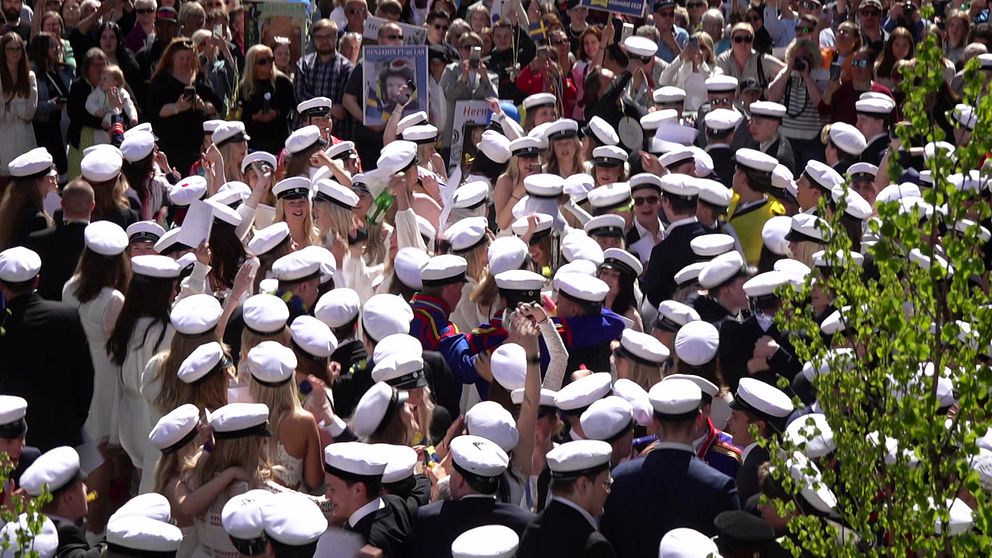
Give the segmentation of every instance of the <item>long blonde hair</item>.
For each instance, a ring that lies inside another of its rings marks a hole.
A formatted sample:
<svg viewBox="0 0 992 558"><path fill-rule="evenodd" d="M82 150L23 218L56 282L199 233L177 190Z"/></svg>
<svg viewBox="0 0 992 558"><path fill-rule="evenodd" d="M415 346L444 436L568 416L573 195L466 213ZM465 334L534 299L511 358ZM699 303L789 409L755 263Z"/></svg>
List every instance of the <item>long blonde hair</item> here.
<svg viewBox="0 0 992 558"><path fill-rule="evenodd" d="M478 283L481 282L485 275L487 267L488 250L490 242L488 238L485 242L466 252L459 252L458 255L464 258L467 263L466 275Z"/></svg>
<svg viewBox="0 0 992 558"><path fill-rule="evenodd" d="M274 333L266 334L257 333L245 326L242 334L241 347L241 352L239 360L239 379L243 379L247 375L251 376L246 369L245 365L249 351L263 341L275 341L286 347L291 347L291 338L290 333L287 327L283 327Z"/></svg>
<svg viewBox="0 0 992 558"><path fill-rule="evenodd" d="M561 163L558 159L554 145L559 142L566 141L570 141L574 143L574 152L571 163L572 167L572 174L576 174L584 172L585 162L583 147L581 141L576 137L553 140L549 150L549 158L545 168L547 172L552 174L561 175ZM564 179L568 176L562 176Z"/></svg>
<svg viewBox="0 0 992 558"><path fill-rule="evenodd" d="M243 99L249 99L256 93L257 83L258 81L255 75L256 59L264 55L274 58L274 55L269 47L263 44L256 44L249 48L245 56L245 64L242 79L239 85L241 95ZM271 77L267 80L274 89L276 80L279 76L285 76L282 72L277 69L273 62Z"/></svg>
<svg viewBox="0 0 992 558"><path fill-rule="evenodd" d="M329 230L322 230L318 227L320 238L324 246L329 248L335 237L340 237L346 240L354 227L354 212L337 204L324 200L315 200L311 202L314 210L318 209L323 212L327 212L329 216L330 226Z"/></svg>
<svg viewBox="0 0 992 558"><path fill-rule="evenodd" d="M315 246L320 246L320 235L318 230L314 225L312 214L312 204L311 210L305 212L304 219L304 230L309 231L307 244L299 246L299 248L312 245ZM285 203L284 199L277 199L275 207L276 208L275 217L273 222L285 222Z"/></svg>
<svg viewBox="0 0 992 558"><path fill-rule="evenodd" d="M154 402L160 413L168 413L182 404L191 401L193 397L189 392L190 386L178 378L178 370L184 360L198 347L204 344L219 340L216 334L216 329L212 328L206 332L195 335L188 335L177 332L173 335L169 348L161 352L162 358L162 363L156 375L156 379L161 384L161 390Z"/></svg>
<svg viewBox="0 0 992 558"><path fill-rule="evenodd" d="M157 463L155 471L154 484L154 492L163 494L168 484L175 478L181 478L184 474L192 469L196 463L198 446L191 441L177 451L167 454L163 453Z"/></svg>
<svg viewBox="0 0 992 558"><path fill-rule="evenodd" d="M192 471L192 476L196 487L202 486L221 472L233 466L240 466L246 471L249 477L249 486L253 489L261 487L265 481L272 477L271 467L266 455L266 439L262 436L252 435L237 438L225 439L215 437L213 451L200 453Z"/></svg>
<svg viewBox="0 0 992 558"><path fill-rule="evenodd" d="M241 170L241 161L235 161L232 152L234 147L238 142L232 141L218 147L224 163L224 170L226 181L237 181L246 182L244 175Z"/></svg>
<svg viewBox="0 0 992 558"><path fill-rule="evenodd" d="M94 200L95 206L92 212L91 220L96 221L111 215L121 209L129 208L129 204L127 200L126 193L129 186L123 172L115 178L109 181L103 182L96 182L88 181L94 192Z"/></svg>
<svg viewBox="0 0 992 558"><path fill-rule="evenodd" d="M301 408L297 384L292 379L279 386L268 386L262 384L249 374L249 391L253 402L267 404L269 411L269 427L273 436L266 442L269 461L275 464L276 447L279 440L281 419Z"/></svg>

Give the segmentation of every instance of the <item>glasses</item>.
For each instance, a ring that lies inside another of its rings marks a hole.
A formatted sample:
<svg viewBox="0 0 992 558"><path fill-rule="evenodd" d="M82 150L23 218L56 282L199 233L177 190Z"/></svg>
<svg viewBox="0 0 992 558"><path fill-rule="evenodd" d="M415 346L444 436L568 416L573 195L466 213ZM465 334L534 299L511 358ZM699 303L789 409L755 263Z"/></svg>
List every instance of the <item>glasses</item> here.
<svg viewBox="0 0 992 558"><path fill-rule="evenodd" d="M646 204L653 205L659 202L659 196L636 197L636 195L633 199L634 206L640 206Z"/></svg>
<svg viewBox="0 0 992 558"><path fill-rule="evenodd" d="M383 38L393 41L398 40L403 40L403 35L401 34L391 34L387 35L384 35Z"/></svg>
<svg viewBox="0 0 992 558"><path fill-rule="evenodd" d="M557 46L563 46L569 44L569 41L564 39L560 39L556 40L552 40L552 45Z"/></svg>
<svg viewBox="0 0 992 558"><path fill-rule="evenodd" d="M865 59L856 59L851 61L852 67L859 68L866 68L870 66L870 61Z"/></svg>
<svg viewBox="0 0 992 558"><path fill-rule="evenodd" d="M363 14L367 11L366 10L365 8L349 8L345 10L346 14L351 15L358 15Z"/></svg>
<svg viewBox="0 0 992 558"><path fill-rule="evenodd" d="M433 24L432 26L435 30L439 30L445 32L449 29L449 25Z"/></svg>
<svg viewBox="0 0 992 558"><path fill-rule="evenodd" d="M708 100L712 106L723 105L732 105L732 97L715 97Z"/></svg>
<svg viewBox="0 0 992 558"><path fill-rule="evenodd" d="M753 36L749 35L737 35L732 38L735 43L749 43L749 44L753 42Z"/></svg>
<svg viewBox="0 0 992 558"><path fill-rule="evenodd" d="M266 58L260 58L255 61L256 66L262 66L267 65L273 62L274 60L275 59L268 57L264 57Z"/></svg>
<svg viewBox="0 0 992 558"><path fill-rule="evenodd" d="M812 28L808 26L797 26L796 29L796 33L799 34L809 34L813 32L813 28Z"/></svg>

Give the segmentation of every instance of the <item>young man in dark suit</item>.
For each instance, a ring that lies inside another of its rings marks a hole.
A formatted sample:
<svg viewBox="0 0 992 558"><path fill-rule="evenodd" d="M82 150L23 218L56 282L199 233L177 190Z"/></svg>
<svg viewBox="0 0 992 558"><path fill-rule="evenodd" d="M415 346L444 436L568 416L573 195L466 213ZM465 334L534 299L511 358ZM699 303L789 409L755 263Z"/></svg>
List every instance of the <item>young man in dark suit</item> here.
<svg viewBox="0 0 992 558"><path fill-rule="evenodd" d="M697 457L692 445L696 423L701 420L702 391L693 381L685 379L672 379L656 384L648 393L654 410L654 425L658 432L657 447L644 458L626 462L614 469L614 484L605 504L601 527L603 533L612 544L618 556L633 558L656 558L662 535L673 529L683 527L694 529L708 536L715 535L713 520L721 512L739 508L737 490L733 479L711 467Z"/></svg>
<svg viewBox="0 0 992 558"><path fill-rule="evenodd" d="M41 276L38 287L38 295L47 300L61 301L63 287L73 274L84 247L84 232L90 220L92 210L95 206L94 193L90 185L85 180L76 180L69 183L63 190L61 203L62 211L61 217L53 227L32 233L28 237L26 246L38 253L42 261Z"/></svg>
<svg viewBox="0 0 992 558"><path fill-rule="evenodd" d="M615 554L611 544L598 530L596 518L600 516L612 482L610 471L612 447L609 443L595 440L575 440L558 446L547 454L547 462L550 468L552 480L551 485L552 499L544 510L525 531L517 551L517 558L613 558Z"/></svg>
<svg viewBox="0 0 992 558"><path fill-rule="evenodd" d="M51 519L57 528L58 538L57 556L72 558L97 558L101 556L106 543L102 542L92 547L88 543L81 523L88 513L87 490L80 467L79 456L75 450L70 447L58 447L43 454L21 475L21 486L30 497L37 498L46 486L51 493L52 499L40 510Z"/></svg>
<svg viewBox="0 0 992 558"><path fill-rule="evenodd" d="M476 527L493 524L504 525L521 535L534 518L534 514L515 505L497 501L497 492L500 486L501 478L509 462L508 456L493 442L477 436L464 435L455 438L450 442L451 468L449 485L451 500L438 501L418 509L408 552L408 556L451 557L451 543L462 533Z"/></svg>
<svg viewBox="0 0 992 558"><path fill-rule="evenodd" d="M85 334L77 310L64 304L44 300L36 293L42 261L38 254L24 247L16 247L0 252L0 292L6 304L5 315L0 313L0 326L3 330L0 341L0 392L21 397L31 402L26 414L26 421L31 424L30 443L43 452L62 445L74 447L82 444L81 432L89 411L92 396L94 371Z"/></svg>
<svg viewBox="0 0 992 558"><path fill-rule="evenodd" d="M404 499L391 495L380 496L381 483L386 464L386 454L372 445L358 442L343 442L329 445L325 451L325 476L327 487L327 498L331 501L333 513L331 523L343 523L342 527L346 531L358 534L367 545L381 550L383 558L394 558L407 556L405 550L411 531L412 510Z"/></svg>
<svg viewBox="0 0 992 558"><path fill-rule="evenodd" d="M697 221L696 212L698 189L689 176L671 174L662 177L662 208L668 218L669 224L665 232L665 238L652 249L645 277L644 291L651 304L656 307L663 301L670 299L676 288L674 277L681 269L697 260L697 256L693 252L690 244L692 239L705 233L706 229Z"/></svg>

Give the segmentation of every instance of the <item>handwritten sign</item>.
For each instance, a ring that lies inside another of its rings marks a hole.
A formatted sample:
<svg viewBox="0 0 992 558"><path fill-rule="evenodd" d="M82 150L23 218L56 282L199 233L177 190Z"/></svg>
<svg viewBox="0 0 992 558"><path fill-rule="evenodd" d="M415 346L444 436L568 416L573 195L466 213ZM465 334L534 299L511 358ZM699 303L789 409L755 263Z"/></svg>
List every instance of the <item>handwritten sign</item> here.
<svg viewBox="0 0 992 558"><path fill-rule="evenodd" d="M468 100L466 101L456 101L454 108L454 112L451 116L453 124L449 162L449 169L458 168L463 169L468 157L474 157L482 131L490 121L492 114L488 102L481 100Z"/></svg>

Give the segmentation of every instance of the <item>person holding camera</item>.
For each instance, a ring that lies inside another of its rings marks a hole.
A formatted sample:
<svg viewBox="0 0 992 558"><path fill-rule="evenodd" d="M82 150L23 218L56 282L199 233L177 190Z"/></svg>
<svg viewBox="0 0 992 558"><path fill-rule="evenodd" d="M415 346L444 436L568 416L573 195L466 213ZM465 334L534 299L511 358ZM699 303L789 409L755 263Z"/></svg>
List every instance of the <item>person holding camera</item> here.
<svg viewBox="0 0 992 558"><path fill-rule="evenodd" d="M199 160L202 143L202 122L217 115L216 108L220 103L198 70L198 62L192 40L184 37L174 39L164 50L156 72L151 79L145 113L152 123L160 149L168 154L175 167L183 174L188 173L194 163Z"/></svg>
<svg viewBox="0 0 992 558"><path fill-rule="evenodd" d="M824 156L824 147L818 139L822 126L818 108L824 90L829 79L829 72L822 67L822 58L817 44L811 40L799 38L790 45L786 56L787 66L781 70L769 86L767 96L769 101L778 102L787 108L779 133L792 143L795 155L795 168L802 169L810 159L822 160Z"/></svg>

